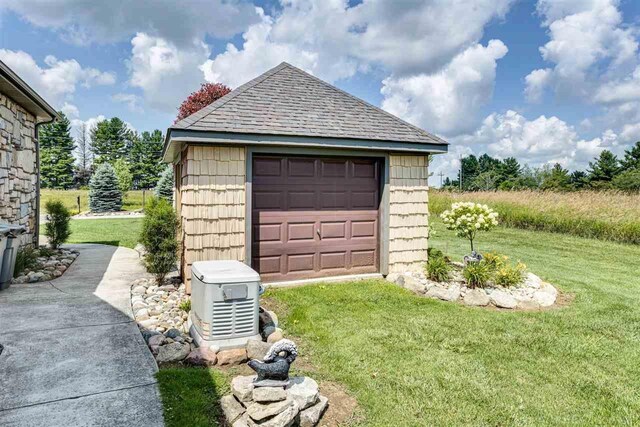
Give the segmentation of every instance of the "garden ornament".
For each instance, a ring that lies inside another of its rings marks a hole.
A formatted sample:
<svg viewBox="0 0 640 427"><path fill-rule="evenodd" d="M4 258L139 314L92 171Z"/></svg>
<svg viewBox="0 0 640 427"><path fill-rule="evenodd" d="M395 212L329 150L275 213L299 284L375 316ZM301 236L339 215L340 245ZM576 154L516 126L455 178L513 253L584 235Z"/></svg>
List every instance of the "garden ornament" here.
<svg viewBox="0 0 640 427"><path fill-rule="evenodd" d="M256 359L249 360L248 365L257 373L257 377L254 381L254 387L270 387L287 386L289 382L289 372L290 366L295 360L298 354L296 345L293 341L286 339L282 339L273 344L261 362Z"/></svg>
<svg viewBox="0 0 640 427"><path fill-rule="evenodd" d="M479 253L474 250L475 251L472 251L470 255L465 255L463 259L465 265L466 265L471 262L478 262L482 260L483 256Z"/></svg>

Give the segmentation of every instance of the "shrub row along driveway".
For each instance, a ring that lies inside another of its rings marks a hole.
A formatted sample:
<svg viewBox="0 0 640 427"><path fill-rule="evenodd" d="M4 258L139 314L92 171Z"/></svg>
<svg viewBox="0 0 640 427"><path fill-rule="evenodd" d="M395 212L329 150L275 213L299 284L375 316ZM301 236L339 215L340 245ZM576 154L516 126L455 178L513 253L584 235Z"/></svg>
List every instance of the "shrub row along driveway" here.
<svg viewBox="0 0 640 427"><path fill-rule="evenodd" d="M156 365L132 319L129 292L129 284L133 278L144 274L136 252L131 249L92 244L71 246L80 250L80 256L63 277L50 282L16 285L0 293L0 342L4 347L0 360L0 425L30 426L35 425L142 425L149 426L162 425L162 409L155 379Z"/></svg>

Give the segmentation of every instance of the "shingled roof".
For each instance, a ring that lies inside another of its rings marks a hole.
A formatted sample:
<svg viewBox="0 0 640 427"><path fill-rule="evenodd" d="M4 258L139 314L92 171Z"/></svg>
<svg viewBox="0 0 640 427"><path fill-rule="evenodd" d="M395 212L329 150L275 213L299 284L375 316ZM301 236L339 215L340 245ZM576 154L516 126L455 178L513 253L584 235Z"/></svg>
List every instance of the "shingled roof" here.
<svg viewBox="0 0 640 427"><path fill-rule="evenodd" d="M255 134L356 139L447 145L446 141L402 120L311 75L285 62L284 62L236 89L199 111L174 124L170 129Z"/></svg>

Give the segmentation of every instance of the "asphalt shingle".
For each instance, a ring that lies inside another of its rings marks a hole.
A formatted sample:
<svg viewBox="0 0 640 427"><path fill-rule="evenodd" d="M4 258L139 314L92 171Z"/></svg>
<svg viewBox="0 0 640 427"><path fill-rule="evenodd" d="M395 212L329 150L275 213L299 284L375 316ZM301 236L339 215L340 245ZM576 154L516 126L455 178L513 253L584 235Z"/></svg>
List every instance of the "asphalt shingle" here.
<svg viewBox="0 0 640 427"><path fill-rule="evenodd" d="M447 144L444 140L402 120L319 79L287 63L283 63L238 88L199 111L173 125L171 129L297 136L327 137L435 144Z"/></svg>

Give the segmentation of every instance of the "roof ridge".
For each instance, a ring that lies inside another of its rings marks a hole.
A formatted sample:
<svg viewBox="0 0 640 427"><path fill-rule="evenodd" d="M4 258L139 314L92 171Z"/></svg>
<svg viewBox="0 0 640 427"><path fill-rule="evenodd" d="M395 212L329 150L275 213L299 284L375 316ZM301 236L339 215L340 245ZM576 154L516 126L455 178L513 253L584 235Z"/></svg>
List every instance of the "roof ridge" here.
<svg viewBox="0 0 640 427"><path fill-rule="evenodd" d="M383 109L372 104L341 89L301 69L286 62L284 62L279 65L285 65L310 77L320 83L345 95L366 106L371 107L395 120L416 130L440 142L448 144L446 141L436 135L430 133L425 130L402 119L388 112Z"/></svg>
<svg viewBox="0 0 640 427"><path fill-rule="evenodd" d="M179 127L183 129L187 129L194 123L222 106L247 90L256 86L285 68L292 65L282 61L280 64L266 71L258 76L235 89L208 105L177 122L170 127Z"/></svg>

